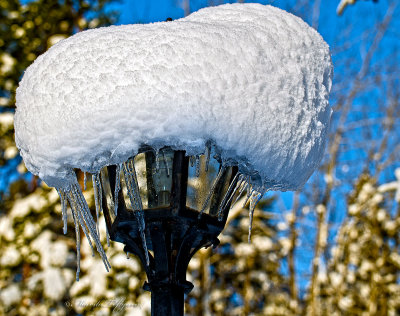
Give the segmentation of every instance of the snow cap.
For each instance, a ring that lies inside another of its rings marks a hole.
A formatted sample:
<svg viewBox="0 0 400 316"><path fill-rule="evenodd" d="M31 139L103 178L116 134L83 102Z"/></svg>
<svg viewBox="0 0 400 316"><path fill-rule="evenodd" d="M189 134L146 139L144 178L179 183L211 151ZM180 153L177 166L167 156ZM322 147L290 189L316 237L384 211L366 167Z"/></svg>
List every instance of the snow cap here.
<svg viewBox="0 0 400 316"><path fill-rule="evenodd" d="M299 18L277 8L258 4L228 4L203 9L177 21L138 25L112 26L81 32L59 42L38 58L26 71L16 92L15 139L28 170L39 176L50 186L66 187L74 181L73 167L92 173L107 165L120 163L135 155L142 144L158 147L167 145L184 150L190 155L203 153L206 142L211 140L225 160L238 162L241 172L260 175L264 187L285 190L297 190L304 184L318 165L323 154L331 112L328 99L331 86L332 68L329 47L318 33Z"/></svg>

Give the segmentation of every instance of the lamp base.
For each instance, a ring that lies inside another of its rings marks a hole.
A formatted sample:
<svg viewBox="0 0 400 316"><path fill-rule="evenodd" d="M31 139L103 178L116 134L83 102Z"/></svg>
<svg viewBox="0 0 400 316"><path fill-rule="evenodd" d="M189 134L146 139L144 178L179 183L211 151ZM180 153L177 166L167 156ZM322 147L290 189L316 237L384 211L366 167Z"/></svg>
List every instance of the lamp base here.
<svg viewBox="0 0 400 316"><path fill-rule="evenodd" d="M141 261L148 279L143 288L152 293L152 315L163 316L173 315L175 316L184 315L184 294L188 294L194 285L186 280L186 273L189 262L196 252L203 247L216 247L219 243L218 236L224 227L226 221L220 221L216 218L205 213L199 218L197 211L187 208L178 212L170 207L165 208L149 209L144 212L144 217L146 225L145 233L148 250L149 264L147 264L145 251L142 245L142 241L138 233L137 222L132 212L126 212L125 216L121 216L113 223L110 235L112 240L125 244L125 251L136 255Z"/></svg>

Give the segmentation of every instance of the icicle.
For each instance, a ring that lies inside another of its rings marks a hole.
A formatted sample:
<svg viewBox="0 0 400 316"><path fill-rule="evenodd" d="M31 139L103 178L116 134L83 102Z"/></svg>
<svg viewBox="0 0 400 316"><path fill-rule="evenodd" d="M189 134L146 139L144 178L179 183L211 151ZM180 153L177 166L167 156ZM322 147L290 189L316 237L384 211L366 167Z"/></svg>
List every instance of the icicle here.
<svg viewBox="0 0 400 316"><path fill-rule="evenodd" d="M91 214L88 206L81 191L78 183L74 183L71 187L69 191L69 200L71 207L77 216L91 247L94 253L94 249L90 237L92 237L98 251L108 272L111 267L109 262L102 246L98 235L96 229L96 225Z"/></svg>
<svg viewBox="0 0 400 316"><path fill-rule="evenodd" d="M63 225L63 233L66 234L67 234L67 201L66 194L63 189L56 189L60 197L62 210Z"/></svg>
<svg viewBox="0 0 400 316"><path fill-rule="evenodd" d="M106 224L106 234L107 246L110 247L110 238L107 226Z"/></svg>
<svg viewBox="0 0 400 316"><path fill-rule="evenodd" d="M252 242L251 241L251 236L253 220L255 208L258 203L263 196L264 194L264 192L257 192L252 194L252 198L250 199L249 216L249 224L248 243Z"/></svg>
<svg viewBox="0 0 400 316"><path fill-rule="evenodd" d="M124 163L123 164L123 170L128 194L134 214L138 222L139 229L142 241L142 244L146 258L146 264L148 265L150 264L147 247L145 233L145 223L144 219L143 208L139 190L135 168L133 159L131 159Z"/></svg>
<svg viewBox="0 0 400 316"><path fill-rule="evenodd" d="M99 223L99 215L102 211L102 190L100 180L100 174L99 172L95 174L92 174L92 182L94 191L94 195L96 211L96 227L99 238L100 238Z"/></svg>
<svg viewBox="0 0 400 316"><path fill-rule="evenodd" d="M248 179L247 184L248 182L247 189L247 197L249 198L251 196L253 189L252 191L251 178L252 177L248 176Z"/></svg>
<svg viewBox="0 0 400 316"><path fill-rule="evenodd" d="M248 243L252 242L251 241L251 236L253 220L255 207L254 192L250 200L249 213L249 226L248 239ZM257 196L256 194L255 196Z"/></svg>
<svg viewBox="0 0 400 316"><path fill-rule="evenodd" d="M200 175L200 156L198 155L196 155L196 161L195 159L196 169L196 177L199 177Z"/></svg>
<svg viewBox="0 0 400 316"><path fill-rule="evenodd" d="M88 233L87 228L82 217L79 204L77 200L77 196L75 195L74 188L71 188L68 192L68 198L71 209L72 212L78 222L81 226L83 230L85 235L87 238L92 251L92 254L94 254L94 250L90 237Z"/></svg>
<svg viewBox="0 0 400 316"><path fill-rule="evenodd" d="M134 163L132 159L131 159L126 162L123 163L123 171L127 188L128 195L130 199L133 210L139 210L141 213L143 210L142 203L139 189L136 175L136 171L134 165Z"/></svg>
<svg viewBox="0 0 400 316"><path fill-rule="evenodd" d="M84 172L84 191L88 190L87 189L87 174L88 173Z"/></svg>
<svg viewBox="0 0 400 316"><path fill-rule="evenodd" d="M90 212L89 208L79 187L75 187L75 191L78 197L78 201L82 217L86 224L88 228L90 234L93 240L96 245L96 247L103 260L103 262L106 257L106 256L103 248L98 234L97 235L96 225ZM107 267L107 258L104 263ZM93 255L94 257L94 252Z"/></svg>
<svg viewBox="0 0 400 316"><path fill-rule="evenodd" d="M147 246L145 232L145 223L143 214L142 212L144 211L135 211L135 216L139 224L139 229L141 237L143 250L144 250L146 261L146 262L147 267L150 263Z"/></svg>
<svg viewBox="0 0 400 316"><path fill-rule="evenodd" d="M80 267L80 256L81 258L80 249L81 240L80 237L80 230L78 222L74 213L74 211L72 211L75 228L76 235L76 239L77 257L77 266L76 277L76 281L79 281Z"/></svg>
<svg viewBox="0 0 400 316"><path fill-rule="evenodd" d="M86 225L87 229L86 234L89 241L89 234L95 243L95 238L96 237L91 234L90 235L92 228L93 230L92 224L90 220L91 216L90 211L89 212L89 217L86 211L85 206L84 206L81 198L81 194L80 187L75 186L73 189L76 197L77 197L77 203L78 207L77 212L78 210L78 216L80 216L83 220L83 221ZM92 255L94 258L95 254L93 245L91 245L92 249ZM86 202L84 199L84 203L86 204Z"/></svg>
<svg viewBox="0 0 400 316"><path fill-rule="evenodd" d="M118 164L116 167L116 177L115 182L114 199L114 212L117 217L118 207L118 196L120 189L120 178L121 168L121 164Z"/></svg>
<svg viewBox="0 0 400 316"><path fill-rule="evenodd" d="M190 156L190 166L193 167L194 167L195 161L195 156Z"/></svg>
<svg viewBox="0 0 400 316"><path fill-rule="evenodd" d="M249 200L253 192L252 186L251 183L251 178L249 175L247 181L247 187L246 185L247 191L246 198L244 202L242 207L244 208Z"/></svg>
<svg viewBox="0 0 400 316"><path fill-rule="evenodd" d="M83 212L82 214L85 221L88 225L88 228L93 239L96 245L97 250L101 257L104 264L105 264L107 270L108 272L111 267L101 243L99 236L96 231L96 223L95 223L91 214L89 208L83 195L78 185L76 185L75 188L76 193L79 197L80 207Z"/></svg>
<svg viewBox="0 0 400 316"><path fill-rule="evenodd" d="M205 164L205 171L208 172L209 165L211 152L211 143L209 142L206 143L205 154L206 159Z"/></svg>
<svg viewBox="0 0 400 316"><path fill-rule="evenodd" d="M97 200L99 207L99 214L103 212L102 207L102 201L103 195L102 186L100 178L100 171L97 173L92 175L93 179L93 186L95 189L96 194L95 195L95 201Z"/></svg>
<svg viewBox="0 0 400 316"><path fill-rule="evenodd" d="M239 192L236 198L232 204L231 203L230 209L234 208L233 207L240 198L243 192L246 187L246 182L243 178L239 185L238 183L237 189L239 189L240 186L240 188Z"/></svg>
<svg viewBox="0 0 400 316"><path fill-rule="evenodd" d="M156 158L155 156L156 162L156 172L159 172L159 148L157 148L156 151Z"/></svg>
<svg viewBox="0 0 400 316"><path fill-rule="evenodd" d="M170 174L169 173L169 167L168 162L166 158L164 150L163 152L162 150L163 158L167 172L167 176L168 178Z"/></svg>
<svg viewBox="0 0 400 316"><path fill-rule="evenodd" d="M214 182L203 205L199 215L197 216L200 218L204 212L211 198L214 193L216 186L220 180L226 168L227 167L223 164L220 169Z"/></svg>
<svg viewBox="0 0 400 316"><path fill-rule="evenodd" d="M241 175L238 173L237 172L229 187L221 203L220 204L217 214L219 222L220 220L221 222L223 218L222 214L223 210L226 206L232 199L234 195L235 191L236 193L237 184L240 180L242 175ZM233 186L235 185L235 187L233 190ZM237 183L236 180L236 179L238 179Z"/></svg>
<svg viewBox="0 0 400 316"><path fill-rule="evenodd" d="M251 190L250 192L250 196L248 193L246 196L246 198L243 204L242 208L244 208L247 204L250 199L251 201L251 197L254 191L255 190Z"/></svg>

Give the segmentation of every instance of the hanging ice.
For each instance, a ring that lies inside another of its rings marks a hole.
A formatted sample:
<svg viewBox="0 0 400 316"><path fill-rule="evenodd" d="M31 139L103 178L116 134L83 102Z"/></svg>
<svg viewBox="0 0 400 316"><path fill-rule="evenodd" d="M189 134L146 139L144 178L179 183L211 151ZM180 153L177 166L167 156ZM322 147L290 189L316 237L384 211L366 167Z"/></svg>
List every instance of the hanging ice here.
<svg viewBox="0 0 400 316"><path fill-rule="evenodd" d="M100 238L99 223L99 216L101 212L102 214L102 189L100 179L100 174L99 172L95 174L92 174L92 181L94 192L94 196L96 211L96 226L97 232Z"/></svg>
<svg viewBox="0 0 400 316"><path fill-rule="evenodd" d="M255 208L258 203L263 196L265 192L266 191L256 192L254 190L250 199L249 214L249 226L248 241L250 244L251 240L251 235L253 223L254 214Z"/></svg>
<svg viewBox="0 0 400 316"><path fill-rule="evenodd" d="M82 228L90 246L92 250L92 254L94 257L94 250L90 236L88 232L87 224L86 223L82 215L82 211L83 211L80 207L78 200L78 198L75 193L73 189L74 188L72 188L65 192L67 193L66 194L71 208L71 211L73 215Z"/></svg>
<svg viewBox="0 0 400 316"><path fill-rule="evenodd" d="M163 156L163 159L165 166L167 174L167 176L168 178L170 174L168 173L170 172L169 169L168 161L165 155L164 149L162 152Z"/></svg>
<svg viewBox="0 0 400 316"><path fill-rule="evenodd" d="M205 166L205 171L208 172L208 170L210 159L211 150L211 146L210 142L208 142L206 143L205 154L205 159L206 157Z"/></svg>
<svg viewBox="0 0 400 316"><path fill-rule="evenodd" d="M94 256L94 252L93 241L96 246L97 250L101 257L108 272L111 267L109 263L106 255L103 248L96 228L96 224L93 219L88 206L80 188L78 183L76 182L69 186L66 190L58 188L59 192L62 192L67 198L69 202L73 216L74 220L77 237L78 264L77 279L79 279L79 262L80 258L79 249L80 245L79 224L83 230L87 238L93 254Z"/></svg>
<svg viewBox="0 0 400 316"><path fill-rule="evenodd" d="M114 199L114 211L116 216L117 216L118 210L118 197L120 189L120 178L121 168L121 164L118 164L116 167L116 177L115 182Z"/></svg>
<svg viewBox="0 0 400 316"><path fill-rule="evenodd" d="M77 257L77 265L76 280L79 281L80 267L80 247L81 243L80 236L80 231L78 221L77 219L74 211L72 211L76 235L76 239Z"/></svg>
<svg viewBox="0 0 400 316"><path fill-rule="evenodd" d="M201 163L200 159L200 155L196 155L195 162L196 177L199 177L200 175L200 167Z"/></svg>
<svg viewBox="0 0 400 316"><path fill-rule="evenodd" d="M232 204L231 205L231 209L234 206L241 196L247 186L247 183L245 179L243 178L241 182L239 184L238 182L238 187L237 187L239 191L236 198Z"/></svg>
<svg viewBox="0 0 400 316"><path fill-rule="evenodd" d="M99 216L103 211L102 207L103 203L103 196L102 187L101 183L100 172L95 172L97 173L92 174L92 179L94 191L94 195L96 210L96 216L97 220L96 224L99 237L100 237L99 222ZM110 239L107 226L106 224L106 235L107 245L109 248L110 244Z"/></svg>
<svg viewBox="0 0 400 316"><path fill-rule="evenodd" d="M241 175L238 173L237 173L231 183L220 205L218 209L217 216L220 221L223 219L223 213L222 213L224 209L231 201L236 192L238 183L242 180L241 179L242 175Z"/></svg>
<svg viewBox="0 0 400 316"><path fill-rule="evenodd" d="M156 172L160 171L159 170L159 148L157 148L156 151L156 158L155 156L156 164Z"/></svg>
<svg viewBox="0 0 400 316"><path fill-rule="evenodd" d="M67 234L67 200L66 195L64 191L60 189L57 189L57 191L60 197L62 210L63 225L64 223L63 229L63 233L66 234Z"/></svg>
<svg viewBox="0 0 400 316"><path fill-rule="evenodd" d="M215 189L221 178L223 174L226 169L226 167L223 163L222 166L220 168L216 178L213 183L211 188L206 198L199 214L199 219L204 212L210 200L210 199L214 193Z"/></svg>
<svg viewBox="0 0 400 316"><path fill-rule="evenodd" d="M249 200L253 192L253 190L251 184L251 178L249 175L247 179L247 184L246 186L247 190L246 199L244 200L243 207L244 208Z"/></svg>
<svg viewBox="0 0 400 316"><path fill-rule="evenodd" d="M123 163L123 169L128 195L131 202L131 206L134 211L135 216L137 220L142 242L143 249L146 257L146 262L148 266L149 263L149 259L147 246L146 242L145 231L145 223L144 219L143 208L138 184L137 180L136 171L134 165L134 160L130 158L127 162Z"/></svg>

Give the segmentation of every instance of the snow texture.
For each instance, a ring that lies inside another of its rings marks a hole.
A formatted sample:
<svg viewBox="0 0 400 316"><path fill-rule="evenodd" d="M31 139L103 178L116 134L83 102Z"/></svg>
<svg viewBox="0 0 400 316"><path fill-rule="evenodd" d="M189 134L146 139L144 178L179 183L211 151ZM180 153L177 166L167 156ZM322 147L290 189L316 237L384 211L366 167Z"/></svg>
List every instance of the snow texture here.
<svg viewBox="0 0 400 316"><path fill-rule="evenodd" d="M19 288L17 284L12 284L6 288L2 288L0 292L0 300L4 305L7 308L12 305L20 301L22 296Z"/></svg>
<svg viewBox="0 0 400 316"><path fill-rule="evenodd" d="M38 58L26 71L17 90L17 108L15 118L15 139L27 168L51 186L66 188L74 183L73 167L94 174L105 165L120 164L136 154L143 143L158 148L164 145L186 150L188 155L202 154L208 140L221 150L223 159L239 163L241 172L247 174L258 173L265 188L296 190L304 184L318 165L323 153L331 112L328 99L331 86L332 68L329 47L318 33L299 18L277 8L256 4L227 4L203 9L185 18L174 21L140 25L113 26L85 31L59 42Z"/></svg>

